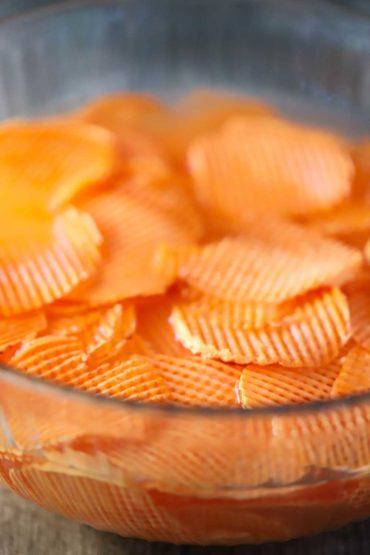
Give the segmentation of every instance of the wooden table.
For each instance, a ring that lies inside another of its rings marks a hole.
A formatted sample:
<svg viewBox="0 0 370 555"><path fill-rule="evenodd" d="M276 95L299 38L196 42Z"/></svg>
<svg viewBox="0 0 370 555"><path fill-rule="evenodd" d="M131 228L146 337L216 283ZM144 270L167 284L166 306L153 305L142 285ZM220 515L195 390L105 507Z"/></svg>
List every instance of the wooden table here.
<svg viewBox="0 0 370 555"><path fill-rule="evenodd" d="M211 547L178 546L125 539L109 534L102 533L41 510L32 504L17 498L6 490L0 489L0 555L196 555L370 555L370 521L350 526L335 532L324 534L314 538L280 544L270 544L265 546Z"/></svg>

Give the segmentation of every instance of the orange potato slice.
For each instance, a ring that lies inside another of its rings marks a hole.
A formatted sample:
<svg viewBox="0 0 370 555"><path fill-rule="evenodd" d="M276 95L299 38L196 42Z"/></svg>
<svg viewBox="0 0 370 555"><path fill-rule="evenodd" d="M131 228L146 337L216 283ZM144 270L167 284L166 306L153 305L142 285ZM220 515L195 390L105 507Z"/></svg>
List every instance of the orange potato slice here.
<svg viewBox="0 0 370 555"><path fill-rule="evenodd" d="M92 309L84 303L63 300L52 304L47 309L47 334L73 337L82 341L84 351L88 354L87 361L92 364L98 362L100 353L104 358L110 358L118 356L128 358L134 354L147 355L153 352L147 342L135 332L136 326L136 311L133 306L116 304L111 306L103 306Z"/></svg>
<svg viewBox="0 0 370 555"><path fill-rule="evenodd" d="M160 211L150 208L121 189L117 189L100 194L84 203L84 208L95 220L104 237L103 256L104 262L96 279L86 291L77 291L74 297L79 300L85 300L95 305L104 304L138 296L146 296L164 292L167 287L167 281L155 271L153 260L155 247L160 243L182 244L191 241L191 233L172 218Z"/></svg>
<svg viewBox="0 0 370 555"><path fill-rule="evenodd" d="M178 163L183 164L187 150L192 141L205 133L218 129L229 119L237 116L254 117L273 113L272 108L256 100L221 91L207 90L200 90L189 94L178 102L166 118L158 116L153 119L152 125L165 145L168 152L173 160Z"/></svg>
<svg viewBox="0 0 370 555"><path fill-rule="evenodd" d="M119 304L92 310L83 304L75 303L53 304L47 311L48 319L47 334L73 337L81 342L83 351L87 356L87 361L91 365L116 356L121 350L126 342L134 333L136 326L136 316L134 307L129 305L125 306Z"/></svg>
<svg viewBox="0 0 370 555"><path fill-rule="evenodd" d="M287 414L283 417L274 419L274 432L276 440L291 454L290 460L295 459L296 471L307 484L307 476L313 471L312 477L323 476L329 467L333 473L361 472L368 464L370 453L369 410L365 404L351 405L339 405L335 408L327 404L326 409L296 413Z"/></svg>
<svg viewBox="0 0 370 555"><path fill-rule="evenodd" d="M364 393L370 390L370 351L359 345L352 348L343 359L339 373L332 387L331 392L331 397L337 397Z"/></svg>
<svg viewBox="0 0 370 555"><path fill-rule="evenodd" d="M6 351L9 347L13 347L22 341L33 339L36 335L47 327L47 323L45 315L43 311L35 311L6 318L0 318L0 352Z"/></svg>
<svg viewBox="0 0 370 555"><path fill-rule="evenodd" d="M134 306L124 306L117 304L106 309L103 313L99 321L88 333L85 341L89 364L95 364L100 361L114 357L120 352L128 338L134 334L136 327L136 316Z"/></svg>
<svg viewBox="0 0 370 555"><path fill-rule="evenodd" d="M120 350L119 355L119 359L122 360L133 357L135 355L151 356L155 352L152 347L150 343L135 332L129 339L126 339Z"/></svg>
<svg viewBox="0 0 370 555"><path fill-rule="evenodd" d="M169 390L163 379L148 359L140 356L134 356L126 360L118 360L107 362L91 367L86 364L86 355L83 354L81 342L73 338L53 336L45 336L29 342L18 350L10 361L10 365L28 374L40 377L60 384L101 395L141 401L148 400L157 402L169 399Z"/></svg>
<svg viewBox="0 0 370 555"><path fill-rule="evenodd" d="M13 198L18 202L23 201L26 205L32 196L42 205L52 210L60 209L81 190L106 179L111 175L116 163L116 148L114 137L106 131L96 126L75 122L62 121L50 122L33 122L20 120L4 124L0 128L0 180L3 185L0 189L1 203Z"/></svg>
<svg viewBox="0 0 370 555"><path fill-rule="evenodd" d="M297 302L296 307L279 321L254 329L243 328L238 325L234 326L232 322L213 321L208 318L207 312L203 313L192 312L186 304L176 306L172 313L171 322L178 340L193 353L208 357L241 364L250 363L265 365L278 363L290 367L305 367L320 366L326 364L336 356L349 338L350 330L350 322L349 311L346 297L339 289L333 288L311 292Z"/></svg>
<svg viewBox="0 0 370 555"><path fill-rule="evenodd" d="M206 294L230 301L243 303L249 301L265 303L280 303L322 285L340 285L356 275L362 266L362 255L358 250L340 243L330 238L324 238L315 232L287 222L274 223L270 228L264 226L263 219L258 229L250 228L244 237L227 238L202 246L173 248L157 251L156 259L157 271L167 277L177 273L178 277Z"/></svg>
<svg viewBox="0 0 370 555"><path fill-rule="evenodd" d="M164 105L155 97L148 94L125 92L119 92L98 97L87 103L72 115L77 117L86 122L96 124L107 128L115 133L124 132L126 125L139 122L143 120L151 114L166 111Z"/></svg>
<svg viewBox="0 0 370 555"><path fill-rule="evenodd" d="M119 360L106 362L94 368L90 368L82 374L71 379L67 375L62 380L72 386L85 391L110 397L140 401L164 402L170 400L170 391L163 378L148 359L138 355L134 355L126 360Z"/></svg>
<svg viewBox="0 0 370 555"><path fill-rule="evenodd" d="M241 303L220 300L219 298L200 294L197 299L185 299L191 302L186 305L186 311L194 318L205 319L212 325L230 327L243 330L260 328L271 322L277 322L294 308L293 302L287 302L280 305L263 303L256 303L252 301ZM190 289L186 294L192 294ZM179 300L174 304L179 304ZM193 290L195 295L196 290Z"/></svg>
<svg viewBox="0 0 370 555"><path fill-rule="evenodd" d="M128 93L115 93L94 99L71 116L86 122L101 126L114 134L117 138L121 152L125 157L148 156L156 156L165 157L165 150L161 142L148 124L155 115L163 119L167 114L167 108L155 98L147 94Z"/></svg>
<svg viewBox="0 0 370 555"><path fill-rule="evenodd" d="M174 301L176 297L172 295L161 296L154 300L150 300L137 308L137 330L142 339L149 345L154 352L174 356L187 356L190 354L176 338L173 330L170 324L169 320Z"/></svg>
<svg viewBox="0 0 370 555"><path fill-rule="evenodd" d="M157 540L164 538L179 543L187 537L205 538L204 524L198 526L195 536L188 536L192 529L191 525L181 524L181 516L174 517L173 509L155 500L152 492L137 487L120 485L109 482L108 476L101 480L95 471L87 475L74 475L70 468L67 472L59 466L47 462L25 465L20 468L9 467L7 483L12 490L22 497L29 499L46 510L61 514L67 518L86 523L97 529L114 532L115 531L126 537L139 537ZM92 464L97 468L103 463L92 460ZM107 465L106 472L115 472Z"/></svg>
<svg viewBox="0 0 370 555"><path fill-rule="evenodd" d="M200 357L190 357L186 358L167 355L159 355L150 358L156 368L164 378L171 391L171 402L182 405L232 406L237 406L236 388L241 372L241 368L219 362L218 361L206 360Z"/></svg>
<svg viewBox="0 0 370 555"><path fill-rule="evenodd" d="M10 360L18 349L20 345L21 344L17 343L13 345L13 346L5 348L4 350L0 352L0 364L8 364Z"/></svg>
<svg viewBox="0 0 370 555"><path fill-rule="evenodd" d="M18 205L14 207L8 203L6 210L4 204L0 210L3 226L0 238L0 268L2 276L0 283L0 314L7 316L36 309L66 295L82 282L94 274L100 261L100 252L101 236L94 222L90 216L73 208L69 208L53 217L42 211L33 211L31 207L29 214Z"/></svg>
<svg viewBox="0 0 370 555"><path fill-rule="evenodd" d="M254 211L299 215L334 206L349 196L354 169L349 152L345 144L337 137L325 131L307 128L273 117L238 118L230 122L218 133L209 134L194 141L189 150L188 159L190 170L195 182L195 190L202 205L220 215L236 219L242 218L245 211Z"/></svg>
<svg viewBox="0 0 370 555"><path fill-rule="evenodd" d="M143 164L139 164L142 166L132 178L122 182L122 188L125 193L131 195L141 203L150 209L158 211L173 219L187 230L190 238L196 241L201 238L204 232L204 224L202 215L193 197L191 189L187 180L180 174L173 173L168 172L161 175L156 175L148 171L143 170Z"/></svg>
<svg viewBox="0 0 370 555"><path fill-rule="evenodd" d="M88 334L90 330L98 326L100 320L106 309L105 307L93 309L86 303L73 302L63 299L46 307L47 322L48 322L46 333L48 335L55 335L70 336L80 340L86 337L91 338Z"/></svg>
<svg viewBox="0 0 370 555"><path fill-rule="evenodd" d="M72 337L52 336L49 335L37 338L27 342L19 348L10 360L9 364L13 367L27 374L60 383L65 383L64 376L69 375L79 377L86 369L86 358L82 351L82 345L80 341Z"/></svg>
<svg viewBox="0 0 370 555"><path fill-rule="evenodd" d="M370 350L370 294L369 281L362 283L355 283L351 286L347 287L347 292L350 314L352 338L359 345Z"/></svg>
<svg viewBox="0 0 370 555"><path fill-rule="evenodd" d="M351 244L357 240L363 240L363 238L369 236L370 228L370 205L363 202L351 202L339 206L332 210L313 217L308 221L308 225L327 235L338 237L340 239Z"/></svg>
<svg viewBox="0 0 370 555"><path fill-rule="evenodd" d="M316 368L286 368L279 366L248 366L243 371L239 383L239 392L241 403L244 408L250 408L275 405L298 404L328 399L334 382L338 375L340 366L337 361L324 367Z"/></svg>
<svg viewBox="0 0 370 555"><path fill-rule="evenodd" d="M370 239L367 239L366 243L364 247L364 251L365 259L367 263L367 265L370 265Z"/></svg>
<svg viewBox="0 0 370 555"><path fill-rule="evenodd" d="M355 182L355 191L360 197L365 198L368 202L370 199L369 191L370 185L370 139L365 139L359 143L354 146L352 153L356 171Z"/></svg>

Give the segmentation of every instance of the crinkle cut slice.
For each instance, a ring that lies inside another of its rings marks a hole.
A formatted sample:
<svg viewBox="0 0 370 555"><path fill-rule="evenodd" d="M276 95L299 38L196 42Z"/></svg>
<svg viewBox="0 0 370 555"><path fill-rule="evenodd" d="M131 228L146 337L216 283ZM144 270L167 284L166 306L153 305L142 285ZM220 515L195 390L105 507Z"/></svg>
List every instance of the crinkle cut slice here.
<svg viewBox="0 0 370 555"><path fill-rule="evenodd" d="M352 348L343 359L339 374L334 383L331 392L331 397L336 397L352 395L370 391L370 351L358 345Z"/></svg>
<svg viewBox="0 0 370 555"><path fill-rule="evenodd" d="M369 198L370 178L370 143L369 139L366 139L355 146L352 153L356 171L354 187L354 190L360 197L365 198L368 202Z"/></svg>
<svg viewBox="0 0 370 555"><path fill-rule="evenodd" d="M36 309L66 295L82 282L94 274L100 261L100 252L101 236L94 222L90 216L71 207L60 213L53 218L42 211L28 213L19 206L7 215L5 208L0 242L0 314L6 316ZM3 211L0 207L1 217Z"/></svg>
<svg viewBox="0 0 370 555"><path fill-rule="evenodd" d="M155 98L149 95L136 93L114 93L95 99L73 114L74 117L83 121L97 125L110 131L117 137L121 153L126 157L166 156L166 152L158 137L149 124L153 117L161 119L167 115L167 108Z"/></svg>
<svg viewBox="0 0 370 555"><path fill-rule="evenodd" d="M25 340L34 338L37 334L45 329L47 325L46 317L44 312L40 310L0 319L0 352L4 352L10 347L12 347Z"/></svg>
<svg viewBox="0 0 370 555"><path fill-rule="evenodd" d="M87 342L90 338L89 331L99 325L99 322L106 309L106 307L92 309L87 303L75 301L71 301L66 299L62 299L46 307L47 323L46 335L58 335L74 337L81 340L87 337Z"/></svg>
<svg viewBox="0 0 370 555"><path fill-rule="evenodd" d="M166 355L157 355L150 358L156 368L164 378L171 391L171 401L178 404L185 405L230 406L237 406L236 388L241 372L241 368L216 361L208 360L198 357L191 357L185 358Z"/></svg>
<svg viewBox="0 0 370 555"><path fill-rule="evenodd" d="M341 239L346 240L362 233L370 233L370 205L364 202L352 201L341 205L332 210L321 213L312 217L306 222L309 226L318 230L326 235L336 236Z"/></svg>
<svg viewBox="0 0 370 555"><path fill-rule="evenodd" d="M72 337L81 341L84 350L89 358L89 363L95 363L114 356L118 353L126 340L133 335L136 327L136 314L133 306L117 304L110 306L105 306L93 309L83 303L76 303L65 301L50 306L47 311L48 321L47 334Z"/></svg>
<svg viewBox="0 0 370 555"><path fill-rule="evenodd" d="M71 121L33 122L19 121L3 124L0 128L0 192L3 201L11 197L17 200L36 198L41 205L53 210L65 205L82 189L107 179L111 174L116 164L116 147L113 135L96 126Z"/></svg>
<svg viewBox="0 0 370 555"><path fill-rule="evenodd" d="M119 360L124 360L132 357L136 355L149 356L153 355L155 352L152 347L150 343L145 339L135 332L131 337L126 340L120 349L119 356Z"/></svg>
<svg viewBox="0 0 370 555"><path fill-rule="evenodd" d="M133 306L117 304L109 307L103 312L99 321L85 336L86 351L88 355L88 364L95 364L100 361L111 358L117 355L126 342L133 334L136 328L136 314Z"/></svg>
<svg viewBox="0 0 370 555"><path fill-rule="evenodd" d="M370 264L370 240L369 238L366 242L364 249L365 260L366 260L368 267Z"/></svg>
<svg viewBox="0 0 370 555"><path fill-rule="evenodd" d="M177 519L166 498L157 500L153 492L140 488L113 483L95 478L96 474L75 475L68 469L61 470L60 465L53 465L47 462L29 465L17 469L11 468L9 472L9 484L12 490L22 497L29 499L44 509L58 513L72 520L80 520L96 528L115 531L126 537L144 537L154 541L158 541L165 536L175 543L179 543L191 533L196 540L203 544L206 536L204 522L197 526L194 533L194 526L186 522L182 524L181 519ZM174 525L175 518L180 522ZM203 519L207 526L208 519ZM109 472L114 472L109 466ZM259 522L257 518L253 519Z"/></svg>
<svg viewBox="0 0 370 555"><path fill-rule="evenodd" d="M297 404L328 399L334 382L338 374L340 366L339 362L333 362L327 366L315 368L285 368L277 365L265 366L250 365L243 370L239 383L239 392L241 404L245 408L251 408L275 405Z"/></svg>
<svg viewBox="0 0 370 555"><path fill-rule="evenodd" d="M295 309L280 320L256 329L246 329L226 323L210 321L206 312L202 314L192 313L191 306L184 304L176 306L172 312L171 321L177 338L187 348L196 354L229 362L243 363L254 363L262 365L277 364L290 367L311 367L326 364L336 356L349 338L350 328L348 304L345 295L335 288L315 291L298 300Z"/></svg>
<svg viewBox="0 0 370 555"><path fill-rule="evenodd" d="M294 215L306 214L310 212L334 206L349 196L354 169L348 148L339 138L322 130L306 128L274 117L237 118L227 123L221 131L195 139L189 150L188 159L198 197L205 208L214 210L221 216L240 218L246 210Z"/></svg>
<svg viewBox="0 0 370 555"><path fill-rule="evenodd" d="M188 231L189 239L196 241L201 238L204 232L204 224L202 214L196 203L192 193L190 183L181 174L163 170L162 174L156 175L149 171L145 171L145 162L140 161L135 175L122 183L122 190L136 199L149 208L158 211L171 218Z"/></svg>
<svg viewBox="0 0 370 555"><path fill-rule="evenodd" d="M12 366L26 373L67 386L102 395L144 401L144 400L161 401L167 400L169 396L169 389L150 361L144 357L134 356L126 360L114 360L91 367L86 364L86 357L83 353L81 342L71 337L45 336L29 342L18 350L9 362Z"/></svg>
<svg viewBox="0 0 370 555"><path fill-rule="evenodd" d="M120 352L126 342L134 333L136 326L136 314L133 306L117 304L94 309L90 309L83 303L73 303L64 301L51 305L47 311L48 319L47 334L72 337L80 341L84 352L88 356L87 360L90 365L99 363L106 359L114 357Z"/></svg>
<svg viewBox="0 0 370 555"><path fill-rule="evenodd" d="M170 400L170 390L164 379L151 361L145 357L139 355L135 355L126 360L117 360L104 363L94 369L90 369L82 376L77 379L71 381L70 385L77 387L86 391L95 393L110 397L114 397L139 401L164 402Z"/></svg>
<svg viewBox="0 0 370 555"><path fill-rule="evenodd" d="M137 318L138 324L137 331L141 338L148 343L153 351L157 353L175 356L186 356L190 354L176 338L173 330L170 324L169 320L172 308L176 298L174 295L169 295L159 297L153 300L149 300L145 303L137 307Z"/></svg>
<svg viewBox="0 0 370 555"><path fill-rule="evenodd" d="M120 190L113 190L98 195L84 204L84 208L93 217L102 233L105 240L103 251L104 262L96 279L86 292L78 293L78 298L87 300L94 304L104 304L117 301L136 296L145 296L162 293L167 288L168 280L155 271L153 260L155 248L161 243L180 244L186 244L192 240L188 230L162 212L149 208L136 199Z"/></svg>
<svg viewBox="0 0 370 555"><path fill-rule="evenodd" d="M129 358L133 355L147 355L153 352L148 343L136 333L136 310L132 305L118 304L92 308L88 304L65 300L51 304L47 309L47 334L74 337L82 342L84 350L88 355L87 362L93 365L105 358L115 357L119 354L120 358L125 357Z"/></svg>
<svg viewBox="0 0 370 555"><path fill-rule="evenodd" d="M294 301L290 301L279 305L277 304L258 303L251 301L240 303L220 300L219 298L201 294L191 302L191 295L195 295L197 290L190 288L184 291L183 301L190 301L186 306L187 310L191 313L193 317L206 318L208 321L216 326L224 326L243 329L254 329L262 327L271 322L277 322L294 308ZM177 298L173 304L178 304L181 299Z"/></svg>
<svg viewBox="0 0 370 555"><path fill-rule="evenodd" d="M359 345L370 350L370 292L369 281L366 283L355 283L347 287L347 295L350 312L352 339Z"/></svg>
<svg viewBox="0 0 370 555"><path fill-rule="evenodd" d="M21 346L10 360L9 364L13 367L27 374L57 382L62 384L66 383L65 377L70 376L79 377L86 369L86 358L83 354L81 342L72 337L52 336L49 335L37 338L28 342Z"/></svg>
<svg viewBox="0 0 370 555"><path fill-rule="evenodd" d="M248 301L277 304L323 285L339 285L357 274L361 268L363 261L361 253L332 239L322 237L316 233L286 222L280 222L270 227L261 225L260 229L249 228L247 234L242 237L226 238L203 246L193 247L168 248L157 252L156 261L158 273L167 276L176 275L191 285L207 294L226 300L243 303Z"/></svg>
<svg viewBox="0 0 370 555"><path fill-rule="evenodd" d="M189 145L196 139L206 133L220 128L227 121L231 118L238 116L253 117L271 114L273 108L254 99L246 98L222 91L206 90L200 90L189 94L179 101L167 118L157 118L157 130L173 160L179 163L184 163Z"/></svg>
<svg viewBox="0 0 370 555"><path fill-rule="evenodd" d="M125 92L127 93L115 93L102 96L92 100L83 107L73 114L85 122L91 123L105 127L114 132L124 131L127 124L134 123L144 120L149 114L167 111L161 102L153 96L146 94Z"/></svg>

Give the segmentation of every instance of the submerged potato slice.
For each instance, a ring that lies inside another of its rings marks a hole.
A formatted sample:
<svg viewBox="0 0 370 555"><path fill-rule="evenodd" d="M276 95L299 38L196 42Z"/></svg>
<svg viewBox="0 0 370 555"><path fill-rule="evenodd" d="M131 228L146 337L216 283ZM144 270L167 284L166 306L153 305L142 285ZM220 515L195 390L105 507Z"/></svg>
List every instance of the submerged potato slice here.
<svg viewBox="0 0 370 555"><path fill-rule="evenodd" d="M272 322L258 328L242 327L231 322L211 321L206 310L202 313L192 310L192 305L183 304L175 307L172 313L171 320L177 338L189 350L202 356L240 364L251 363L265 365L278 363L290 367L304 367L320 366L329 362L338 354L350 336L350 320L347 299L337 288L319 290L308 294L299 300L291 312L282 317L278 322Z"/></svg>
<svg viewBox="0 0 370 555"><path fill-rule="evenodd" d="M95 273L101 259L100 250L102 238L92 218L87 214L72 208L68 208L54 217L42 211L25 211L18 205L4 215L2 229L0 233L0 314L6 316L36 309L63 297ZM0 206L1 216L3 211Z"/></svg>
<svg viewBox="0 0 370 555"><path fill-rule="evenodd" d="M239 383L239 392L241 404L245 408L249 408L278 405L297 404L329 399L333 384L339 373L340 364L336 361L323 367L305 368L285 368L277 365L265 366L250 365L243 370Z"/></svg>
<svg viewBox="0 0 370 555"><path fill-rule="evenodd" d="M112 173L116 165L116 146L114 138L109 132L95 126L66 120L61 120L36 122L19 120L0 126L0 203L7 202L12 197L17 200L22 200L26 204L34 198L43 206L53 211L57 210L66 205L79 192L108 178Z"/></svg>
<svg viewBox="0 0 370 555"><path fill-rule="evenodd" d="M238 218L246 211L268 212L292 215L306 214L316 210L328 208L337 204L349 196L354 169L350 154L345 144L337 137L322 130L306 128L274 117L261 117L241 118L230 121L221 131L196 139L190 148L188 157L190 170L195 182L195 189L203 206L222 216Z"/></svg>
<svg viewBox="0 0 370 555"><path fill-rule="evenodd" d="M243 303L247 301L277 304L324 285L340 285L355 276L362 267L363 262L361 252L329 238L324 238L319 234L288 222L277 222L264 228L263 219L260 227L255 229L251 228L245 236L229 237L202 246L176 247L157 251L156 263L159 273L168 278L172 275L172 280L181 279L190 284L193 288L226 301Z"/></svg>

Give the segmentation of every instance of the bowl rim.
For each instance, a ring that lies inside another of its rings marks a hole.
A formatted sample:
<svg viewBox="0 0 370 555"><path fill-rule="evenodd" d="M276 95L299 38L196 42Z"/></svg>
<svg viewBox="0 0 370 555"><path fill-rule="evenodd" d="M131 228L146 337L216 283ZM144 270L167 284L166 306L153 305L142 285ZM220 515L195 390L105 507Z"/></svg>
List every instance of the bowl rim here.
<svg viewBox="0 0 370 555"><path fill-rule="evenodd" d="M52 382L36 376L30 376L13 367L0 362L0 386L2 381L30 390L54 394L97 406L108 406L115 409L141 411L157 415L173 415L208 417L215 415L225 418L241 418L246 419L262 417L291 416L322 412L339 410L370 403L370 392L339 398L305 403L294 405L277 405L247 409L239 407L185 406L173 405L169 403L163 404L145 403L108 397L83 391ZM22 25L26 22L84 8L95 7L124 6L126 0L61 0L52 5L41 6L13 15L6 16L0 20L0 31L8 25L17 24ZM334 10L341 14L343 7L324 0L320 5L324 9ZM213 2L213 0L194 0L198 2ZM354 9L351 15L358 16ZM264 0L267 5L270 0Z"/></svg>

